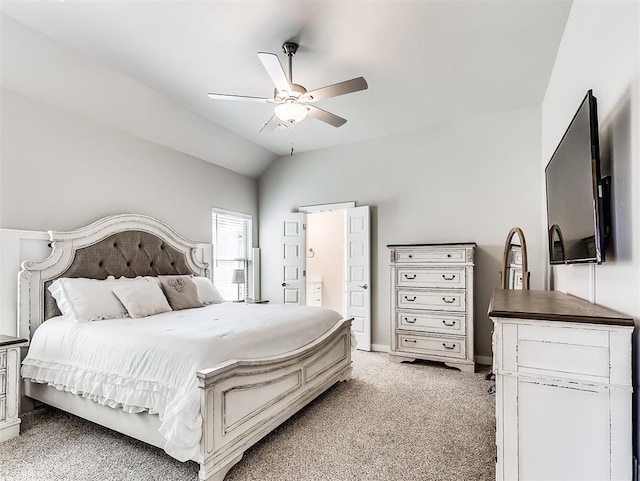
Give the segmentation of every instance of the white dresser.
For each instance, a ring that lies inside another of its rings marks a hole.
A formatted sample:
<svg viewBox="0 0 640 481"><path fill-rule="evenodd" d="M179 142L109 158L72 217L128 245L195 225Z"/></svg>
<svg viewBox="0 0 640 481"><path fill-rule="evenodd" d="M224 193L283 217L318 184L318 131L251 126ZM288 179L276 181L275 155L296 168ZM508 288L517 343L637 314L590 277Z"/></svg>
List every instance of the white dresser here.
<svg viewBox="0 0 640 481"><path fill-rule="evenodd" d="M632 401L631 364L633 320L616 312L563 293L550 291L495 290L488 313L494 323L493 345L496 380L496 436L497 454L496 477L497 481L534 480L539 481L573 480L577 481L632 480Z"/></svg>
<svg viewBox="0 0 640 481"><path fill-rule="evenodd" d="M5 441L18 435L21 421L18 416L19 406L19 387L20 377L19 373L20 361L20 348L27 345L27 340L17 338L10 336L0 335L0 442Z"/></svg>
<svg viewBox="0 0 640 481"><path fill-rule="evenodd" d="M475 368L473 326L473 279L475 243L451 243L447 244L419 244L389 245L391 262L391 331L390 358L398 362L419 359L439 361L464 371L473 372Z"/></svg>

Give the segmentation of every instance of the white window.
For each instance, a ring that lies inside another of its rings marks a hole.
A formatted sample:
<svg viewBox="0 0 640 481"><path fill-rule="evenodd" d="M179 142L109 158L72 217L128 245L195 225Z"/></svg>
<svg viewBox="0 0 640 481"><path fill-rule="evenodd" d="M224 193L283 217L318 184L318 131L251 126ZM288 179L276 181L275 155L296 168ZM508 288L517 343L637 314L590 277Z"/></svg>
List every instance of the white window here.
<svg viewBox="0 0 640 481"><path fill-rule="evenodd" d="M243 300L247 298L249 290L250 255L252 243L252 217L249 215L217 209L213 209L212 214L213 269L213 278L215 286L225 300Z"/></svg>

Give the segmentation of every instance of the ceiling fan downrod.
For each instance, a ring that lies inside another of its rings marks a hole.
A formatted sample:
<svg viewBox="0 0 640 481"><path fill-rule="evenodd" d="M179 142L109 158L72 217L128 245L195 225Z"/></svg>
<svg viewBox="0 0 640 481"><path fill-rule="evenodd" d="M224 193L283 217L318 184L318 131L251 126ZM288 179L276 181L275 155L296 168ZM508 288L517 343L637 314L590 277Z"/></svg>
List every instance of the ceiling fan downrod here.
<svg viewBox="0 0 640 481"><path fill-rule="evenodd" d="M294 42L284 42L282 48L283 52L288 56L289 72L289 81L291 85L293 85L292 66L292 59L298 49L299 45Z"/></svg>

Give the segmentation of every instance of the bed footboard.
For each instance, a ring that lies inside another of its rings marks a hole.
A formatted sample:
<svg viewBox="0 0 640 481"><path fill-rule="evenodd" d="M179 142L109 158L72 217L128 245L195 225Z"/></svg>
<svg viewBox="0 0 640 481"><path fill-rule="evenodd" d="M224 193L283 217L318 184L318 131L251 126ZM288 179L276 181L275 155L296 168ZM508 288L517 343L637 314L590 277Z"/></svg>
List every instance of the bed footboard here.
<svg viewBox="0 0 640 481"><path fill-rule="evenodd" d="M231 361L213 369L198 372L203 421L203 436L201 442L202 460L199 475L201 480L222 481L231 467L241 459L243 452L286 420L335 383L349 379L351 375L351 319L343 319L319 339L298 350L274 358L245 361Z"/></svg>

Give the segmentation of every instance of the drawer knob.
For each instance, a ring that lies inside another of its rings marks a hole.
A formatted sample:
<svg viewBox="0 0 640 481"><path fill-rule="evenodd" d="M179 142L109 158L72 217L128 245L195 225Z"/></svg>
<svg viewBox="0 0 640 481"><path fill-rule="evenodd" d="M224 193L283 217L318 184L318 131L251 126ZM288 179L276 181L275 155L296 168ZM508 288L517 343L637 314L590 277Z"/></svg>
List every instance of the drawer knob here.
<svg viewBox="0 0 640 481"><path fill-rule="evenodd" d="M405 295L404 297L406 301L412 302L416 300L416 296L414 296L411 298L409 298L409 297Z"/></svg>
<svg viewBox="0 0 640 481"><path fill-rule="evenodd" d="M443 347L448 350L452 350L454 349L456 345L455 343L451 344L451 346L447 345L446 343L442 343Z"/></svg>
<svg viewBox="0 0 640 481"><path fill-rule="evenodd" d="M414 344L418 342L416 340L408 339L403 340L406 342L404 343L414 343Z"/></svg>
<svg viewBox="0 0 640 481"><path fill-rule="evenodd" d="M450 327L451 327L455 326L456 322L457 321L451 321L450 323L446 320L442 320L442 322L445 326Z"/></svg>
<svg viewBox="0 0 640 481"><path fill-rule="evenodd" d="M412 320L406 317L405 318L405 322L412 324L416 322L417 320L418 319L414 318Z"/></svg>
<svg viewBox="0 0 640 481"><path fill-rule="evenodd" d="M412 258L414 257L410 254L409 253L408 258Z"/></svg>
<svg viewBox="0 0 640 481"><path fill-rule="evenodd" d="M443 273L442 277L444 280L449 281L454 280L456 276L454 275L456 274L452 274L450 277L444 274Z"/></svg>
<svg viewBox="0 0 640 481"><path fill-rule="evenodd" d="M407 275L409 274L404 274L405 279L410 280L415 280L416 278L416 274L414 274L411 276Z"/></svg>
<svg viewBox="0 0 640 481"><path fill-rule="evenodd" d="M455 297L451 297L448 301L446 297L442 297L442 299L445 303L450 304L454 303L456 299Z"/></svg>
<svg viewBox="0 0 640 481"><path fill-rule="evenodd" d="M448 256L446 257L451 258L452 255L450 253L446 255Z"/></svg>

